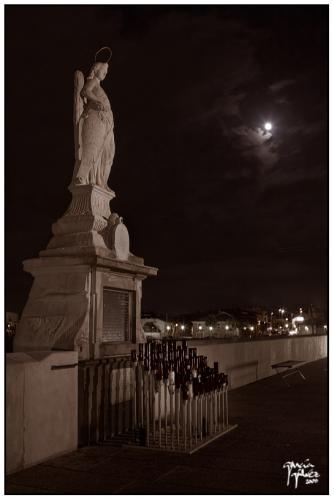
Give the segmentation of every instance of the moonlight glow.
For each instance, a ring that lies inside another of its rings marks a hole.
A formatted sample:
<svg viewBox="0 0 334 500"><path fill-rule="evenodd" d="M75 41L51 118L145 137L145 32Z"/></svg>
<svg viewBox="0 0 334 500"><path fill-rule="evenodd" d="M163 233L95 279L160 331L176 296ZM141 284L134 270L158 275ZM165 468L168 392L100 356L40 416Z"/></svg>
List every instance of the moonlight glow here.
<svg viewBox="0 0 334 500"><path fill-rule="evenodd" d="M265 123L264 127L266 131L270 131L272 128L272 124L270 122L266 122L268 123Z"/></svg>

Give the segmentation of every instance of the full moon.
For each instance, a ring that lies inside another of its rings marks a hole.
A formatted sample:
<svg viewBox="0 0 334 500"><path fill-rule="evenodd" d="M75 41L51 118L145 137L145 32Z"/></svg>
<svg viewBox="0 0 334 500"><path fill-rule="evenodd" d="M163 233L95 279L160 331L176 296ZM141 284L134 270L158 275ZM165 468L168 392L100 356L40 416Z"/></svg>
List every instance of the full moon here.
<svg viewBox="0 0 334 500"><path fill-rule="evenodd" d="M270 131L272 128L272 124L270 122L266 122L268 123L265 123L264 127L266 131Z"/></svg>

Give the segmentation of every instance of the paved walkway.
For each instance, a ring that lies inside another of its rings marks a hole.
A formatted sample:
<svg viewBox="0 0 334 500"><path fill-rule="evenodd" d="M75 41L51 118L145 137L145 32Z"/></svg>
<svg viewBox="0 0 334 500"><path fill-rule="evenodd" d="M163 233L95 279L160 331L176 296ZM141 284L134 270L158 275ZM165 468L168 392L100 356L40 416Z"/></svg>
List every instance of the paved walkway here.
<svg viewBox="0 0 334 500"><path fill-rule="evenodd" d="M319 494L328 492L327 445L328 412L327 407L327 358L303 366L303 371L307 378L304 382L296 375L288 378L293 387L287 388L279 377L275 376L230 392L230 422L239 424L237 429L217 440L191 456L186 456L154 451L98 446L85 448L7 477L6 494L32 493L87 494L101 493L108 494L175 494L282 493L304 493ZM287 461L304 461L310 460L320 474L319 483L306 485L304 477L299 479L298 489L294 489L294 483L287 486L287 470L281 467Z"/></svg>

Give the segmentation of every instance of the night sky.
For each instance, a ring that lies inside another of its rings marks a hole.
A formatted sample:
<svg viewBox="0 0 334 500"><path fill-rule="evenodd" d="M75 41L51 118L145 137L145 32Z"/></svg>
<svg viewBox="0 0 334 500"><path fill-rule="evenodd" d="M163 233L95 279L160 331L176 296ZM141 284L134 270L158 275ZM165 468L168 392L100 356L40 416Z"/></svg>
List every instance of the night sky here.
<svg viewBox="0 0 334 500"><path fill-rule="evenodd" d="M145 263L159 268L158 277L145 280L143 290L143 310L178 313L243 305L283 306L291 307L309 303L322 307L327 301L328 243L328 6L80 6L5 6L5 126L5 186L6 226L5 230L6 310L21 312L32 284L32 277L23 271L22 260L37 257L39 251L45 249L51 237L51 225L67 210L71 197L68 190L74 166L73 126L72 122L73 74L79 68L87 75L97 49L108 44L114 50L109 73L102 85L108 94L114 112L116 153L108 183L118 196L111 205L128 227L132 253L144 257ZM268 120L274 125L269 138L261 128Z"/></svg>

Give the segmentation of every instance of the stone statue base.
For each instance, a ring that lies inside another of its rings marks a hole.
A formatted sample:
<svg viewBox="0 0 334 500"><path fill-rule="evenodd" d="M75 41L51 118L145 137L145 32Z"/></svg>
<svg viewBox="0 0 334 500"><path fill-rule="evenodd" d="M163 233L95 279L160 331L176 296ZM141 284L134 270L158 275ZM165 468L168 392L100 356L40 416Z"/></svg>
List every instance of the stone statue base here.
<svg viewBox="0 0 334 500"><path fill-rule="evenodd" d="M34 277L34 282L17 330L14 347L15 351L48 350L78 350L80 359L98 359L108 355L127 354L135 347L134 343L143 340L141 332L141 282L148 276L157 274L157 269L145 266L142 258L134 256L130 251L128 232L120 216L111 213L109 203L115 196L115 192L92 185L76 185L70 187L72 198L71 204L63 216L52 226L53 236L46 250L40 252L40 258L24 261L24 269Z"/></svg>
<svg viewBox="0 0 334 500"><path fill-rule="evenodd" d="M157 268L96 256L81 256L75 257L62 256L58 257L42 257L24 261L24 270L32 274L34 282L20 321L15 338L14 351L59 350L78 350L79 359L99 359L105 356L129 354L137 342L143 341L141 325L141 310L142 280L149 276L156 276ZM128 316L123 320L128 322L128 338L112 342L105 334L106 322L104 317L106 304L105 298L106 290L129 295Z"/></svg>
<svg viewBox="0 0 334 500"><path fill-rule="evenodd" d="M52 227L53 236L46 250L40 252L40 256L66 255L91 254L105 256L112 256L111 248L107 247L104 235L111 215L109 203L115 196L114 191L108 191L94 185L70 186L72 197L71 204L65 213Z"/></svg>

